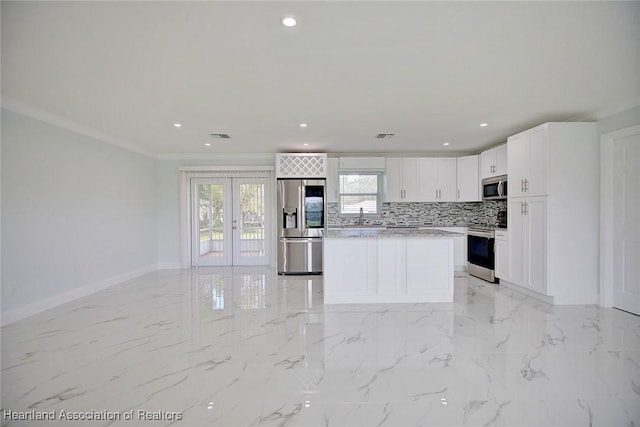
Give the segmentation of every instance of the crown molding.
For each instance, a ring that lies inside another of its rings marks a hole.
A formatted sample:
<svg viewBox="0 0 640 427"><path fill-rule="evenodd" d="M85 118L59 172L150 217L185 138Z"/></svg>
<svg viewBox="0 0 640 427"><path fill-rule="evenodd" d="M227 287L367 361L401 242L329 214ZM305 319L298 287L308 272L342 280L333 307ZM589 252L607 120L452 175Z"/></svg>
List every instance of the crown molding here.
<svg viewBox="0 0 640 427"><path fill-rule="evenodd" d="M275 164L275 159L276 153L165 153L163 154L157 154L155 157L160 160L209 160L213 159L220 160L231 160L240 159L244 161L249 160L263 161Z"/></svg>
<svg viewBox="0 0 640 427"><path fill-rule="evenodd" d="M103 133L89 127L80 124L20 101L2 95L1 102L2 108L40 121L54 126L74 132L99 141L106 143L152 158L157 158L156 154L140 147L117 138Z"/></svg>

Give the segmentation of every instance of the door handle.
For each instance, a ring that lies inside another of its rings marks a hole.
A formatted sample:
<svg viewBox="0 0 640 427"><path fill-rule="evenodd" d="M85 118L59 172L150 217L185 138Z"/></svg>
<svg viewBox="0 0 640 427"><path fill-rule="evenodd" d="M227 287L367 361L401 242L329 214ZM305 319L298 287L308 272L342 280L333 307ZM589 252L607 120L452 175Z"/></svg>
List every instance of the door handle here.
<svg viewBox="0 0 640 427"><path fill-rule="evenodd" d="M235 226L232 226L232 229L235 230L237 229L237 226L233 225Z"/></svg>

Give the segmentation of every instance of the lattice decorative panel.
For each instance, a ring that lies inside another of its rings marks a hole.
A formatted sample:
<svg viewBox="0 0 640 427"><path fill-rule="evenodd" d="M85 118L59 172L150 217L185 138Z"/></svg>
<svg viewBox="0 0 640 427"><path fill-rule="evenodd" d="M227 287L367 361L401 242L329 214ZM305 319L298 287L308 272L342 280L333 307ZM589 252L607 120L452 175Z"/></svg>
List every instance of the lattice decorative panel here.
<svg viewBox="0 0 640 427"><path fill-rule="evenodd" d="M294 153L290 154L278 154L276 157L276 174L277 178L326 178L327 155L322 153L305 153L303 154Z"/></svg>

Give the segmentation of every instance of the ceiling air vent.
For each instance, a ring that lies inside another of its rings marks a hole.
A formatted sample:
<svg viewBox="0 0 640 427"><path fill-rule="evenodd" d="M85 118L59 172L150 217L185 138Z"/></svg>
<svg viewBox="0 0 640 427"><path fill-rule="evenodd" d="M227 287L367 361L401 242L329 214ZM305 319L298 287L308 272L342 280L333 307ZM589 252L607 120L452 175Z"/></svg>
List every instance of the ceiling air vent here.
<svg viewBox="0 0 640 427"><path fill-rule="evenodd" d="M378 139L389 139L395 136L395 134L393 133L380 133L375 137Z"/></svg>
<svg viewBox="0 0 640 427"><path fill-rule="evenodd" d="M210 135L215 139L230 139L230 137L228 134L224 133L214 133Z"/></svg>

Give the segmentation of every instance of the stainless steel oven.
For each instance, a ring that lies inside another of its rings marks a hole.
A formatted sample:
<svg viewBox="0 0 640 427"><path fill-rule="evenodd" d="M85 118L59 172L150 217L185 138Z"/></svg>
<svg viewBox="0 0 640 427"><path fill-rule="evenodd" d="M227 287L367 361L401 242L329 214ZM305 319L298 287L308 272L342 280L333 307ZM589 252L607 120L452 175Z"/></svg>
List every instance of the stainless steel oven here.
<svg viewBox="0 0 640 427"><path fill-rule="evenodd" d="M468 253L467 270L469 274L490 282L494 283L498 280L495 277L495 254L494 250L495 242L495 229L479 227L468 227L467 232L468 240L467 251Z"/></svg>

